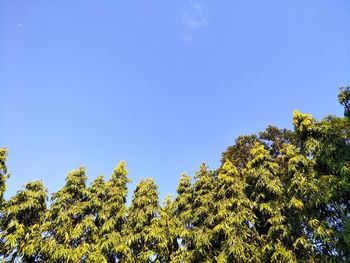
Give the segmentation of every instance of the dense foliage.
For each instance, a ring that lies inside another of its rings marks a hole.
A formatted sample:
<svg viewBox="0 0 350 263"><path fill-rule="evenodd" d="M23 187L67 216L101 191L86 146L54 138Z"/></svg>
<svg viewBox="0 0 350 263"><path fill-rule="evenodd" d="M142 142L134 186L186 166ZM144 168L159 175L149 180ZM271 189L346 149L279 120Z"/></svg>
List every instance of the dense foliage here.
<svg viewBox="0 0 350 263"><path fill-rule="evenodd" d="M62 189L52 195L48 206L47 190L40 181L28 183L9 200L5 200L6 182L9 176L6 165L7 148L0 148L0 259L6 262L219 262L350 262L350 88L342 88L338 100L344 107L344 117L328 116L318 122L310 115L295 111L293 118L294 131L270 126L262 133L239 137L222 155L221 166L211 171L203 162L193 178L186 174L181 175L175 199L166 198L164 204L160 206L157 187L153 179L144 179L136 186L130 207L126 206L128 175L125 162L121 161L107 182L101 175L87 186L84 166L67 174L66 182Z"/></svg>

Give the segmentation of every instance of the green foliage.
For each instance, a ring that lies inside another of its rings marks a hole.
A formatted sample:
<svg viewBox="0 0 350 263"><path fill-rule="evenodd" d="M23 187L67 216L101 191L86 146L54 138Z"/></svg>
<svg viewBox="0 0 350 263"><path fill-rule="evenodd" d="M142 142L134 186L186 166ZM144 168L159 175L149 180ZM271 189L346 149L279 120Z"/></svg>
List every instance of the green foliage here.
<svg viewBox="0 0 350 263"><path fill-rule="evenodd" d="M6 163L7 155L7 149L5 148L0 148L0 209L2 206L4 201L3 198L4 193L6 190L6 179L8 179L9 175L7 169Z"/></svg>
<svg viewBox="0 0 350 263"><path fill-rule="evenodd" d="M159 262L160 258L160 249L165 246L161 244L164 242L164 236L160 227L160 213L161 209L159 203L157 186L152 179L145 179L138 184L135 191L131 205L128 212L128 237L127 244L129 248L133 262Z"/></svg>
<svg viewBox="0 0 350 263"><path fill-rule="evenodd" d="M338 100L340 104L344 106L344 116L349 117L350 117L350 87L343 87L340 92L338 96Z"/></svg>
<svg viewBox="0 0 350 263"><path fill-rule="evenodd" d="M0 226L2 221L3 223L4 217L3 213L4 207L3 208L4 203L4 193L6 190L6 181L9 177L9 176L6 164L7 156L8 153L7 148L0 148ZM4 236L4 231L2 226L0 229L0 259L2 254L3 256L4 254L4 241L5 243Z"/></svg>
<svg viewBox="0 0 350 263"><path fill-rule="evenodd" d="M18 191L16 195L11 198L5 205L2 212L3 213L1 223L1 238L4 242L1 252L7 262L14 262L16 258L20 258L25 262L34 262L40 259L40 249L37 245L37 241L41 238L39 230L43 223L43 217L46 211L46 207L47 191L40 180L35 182L27 183L24 190Z"/></svg>
<svg viewBox="0 0 350 263"><path fill-rule="evenodd" d="M108 262L114 262L117 260L121 260L126 257L127 252L127 248L125 244L124 235L127 207L126 209L127 187L127 183L131 181L127 176L128 172L124 161L121 161L114 170L114 171L107 183L99 182L100 187L95 187L95 191L92 187L92 199L96 200L98 204L94 212L95 220L98 233L96 236L97 240L95 242L101 253Z"/></svg>
<svg viewBox="0 0 350 263"><path fill-rule="evenodd" d="M192 262L210 262L214 257L213 243L215 238L214 233L215 222L216 206L215 202L214 202L216 186L216 182L213 171L210 171L206 165L203 162L195 175L196 180L193 186L193 200L192 213L193 211L192 220L192 229L191 233L192 237L192 246L188 248L189 251L188 256L188 260Z"/></svg>
<svg viewBox="0 0 350 263"><path fill-rule="evenodd" d="M46 217L46 221L43 227L43 233L44 237L41 246L43 252L50 262L77 262L87 256L90 251L90 245L85 241L90 230L94 225L93 223L94 219L92 215L86 214L88 208L88 204L87 200L88 196L88 191L86 187L86 182L87 178L85 174L85 167L80 167L80 168L69 173L66 179L66 183L62 189L52 195L52 203Z"/></svg>
<svg viewBox="0 0 350 263"><path fill-rule="evenodd" d="M239 137L222 155L221 165L215 170L211 170L203 163L195 174L193 184L189 175L182 173L177 190L177 195L173 201L169 195L165 200L163 207L159 205L157 186L152 179L144 179L136 186L130 207L126 207L128 175L125 162L121 161L107 181L100 175L88 187L84 166L67 174L65 186L51 196L51 205L47 208L47 191L40 181L28 183L9 200L5 200L6 181L9 176L6 165L7 149L0 147L0 260L7 262L168 262L176 263L217 262L350 262L350 87L341 89L338 99L345 109L345 117L328 116L319 121L310 115L295 111L293 117L294 131L271 126L257 134Z"/></svg>
<svg viewBox="0 0 350 263"><path fill-rule="evenodd" d="M214 234L216 246L216 254L217 262L260 262L260 256L258 238L256 230L253 226L256 224L256 217L253 212L254 204L246 195L245 192L247 185L244 175L227 159L219 170L217 178L218 186L216 192L215 202L217 207L216 220L216 225L214 229Z"/></svg>
<svg viewBox="0 0 350 263"><path fill-rule="evenodd" d="M177 253L178 261L174 262L182 262L188 257L188 253L193 247L193 243L192 232L193 226L192 221L193 211L192 207L193 203L193 190L191 182L191 177L184 173L181 176L179 184L177 188L177 196L174 202L174 209L173 216L176 223L175 235L176 235L179 245Z"/></svg>
<svg viewBox="0 0 350 263"><path fill-rule="evenodd" d="M161 262L182 262L183 258L183 251L180 249L178 241L179 235L178 231L178 227L181 226L176 219L175 212L175 204L172 200L170 194L165 198L164 202L164 206L160 212L160 224L161 234L162 238L160 243L158 245L158 250L159 258Z"/></svg>
<svg viewBox="0 0 350 263"><path fill-rule="evenodd" d="M282 212L283 206L281 201L283 197L284 191L282 182L279 176L280 166L271 155L270 151L257 141L251 151L251 158L243 172L245 174L248 186L246 188L247 197L255 204L253 210L255 214L256 218L254 225L258 233L262 248L263 258L273 260L275 253L279 253L276 246L276 236L285 235L285 229L283 225L285 218ZM287 258L279 257L279 260L286 261Z"/></svg>

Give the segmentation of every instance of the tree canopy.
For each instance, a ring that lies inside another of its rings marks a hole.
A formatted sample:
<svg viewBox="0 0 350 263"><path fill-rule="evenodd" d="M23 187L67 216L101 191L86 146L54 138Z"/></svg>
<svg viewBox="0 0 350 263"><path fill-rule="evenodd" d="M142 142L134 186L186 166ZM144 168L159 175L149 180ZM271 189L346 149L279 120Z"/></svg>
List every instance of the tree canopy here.
<svg viewBox="0 0 350 263"><path fill-rule="evenodd" d="M6 166L7 148L0 148L0 261L9 262L203 262L350 262L350 87L340 89L338 101L344 108L344 118L330 115L318 120L307 114L294 110L292 130L270 126L258 134L240 136L222 155L220 166L212 170L203 162L193 177L182 173L177 190L177 195L173 200L169 195L162 206L159 201L158 187L152 178L142 179L136 186L131 203L127 207L128 183L128 172L124 160L119 163L108 180L99 175L89 186L84 166L69 173L64 186L49 198L45 187L41 181L29 182L11 198L5 200L6 182L10 175Z"/></svg>

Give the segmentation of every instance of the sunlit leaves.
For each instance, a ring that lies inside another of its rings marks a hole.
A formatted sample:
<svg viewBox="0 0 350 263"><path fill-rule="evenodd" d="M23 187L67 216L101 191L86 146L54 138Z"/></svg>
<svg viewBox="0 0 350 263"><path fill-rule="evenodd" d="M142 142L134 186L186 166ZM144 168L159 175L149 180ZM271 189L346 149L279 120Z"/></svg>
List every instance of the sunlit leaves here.
<svg viewBox="0 0 350 263"><path fill-rule="evenodd" d="M203 162L193 178L186 174L182 174L174 201L169 195L165 200L163 206L159 205L158 189L153 179L143 179L136 187L131 204L127 209L126 204L129 180L125 162L119 163L108 180L101 176L96 177L90 185L86 184L87 178L84 166L67 174L65 186L51 196L50 208L46 206L47 192L41 181L28 183L9 200L4 200L3 196L9 175L6 166L7 150L0 147L0 260L7 262L168 262L176 263L215 262L346 262L350 261L350 104L349 87L341 89L338 99L345 109L345 119L330 115L319 121L310 115L295 111L293 117L294 131L268 126L266 130L254 135L240 136L222 155L221 165L215 170L210 170Z"/></svg>

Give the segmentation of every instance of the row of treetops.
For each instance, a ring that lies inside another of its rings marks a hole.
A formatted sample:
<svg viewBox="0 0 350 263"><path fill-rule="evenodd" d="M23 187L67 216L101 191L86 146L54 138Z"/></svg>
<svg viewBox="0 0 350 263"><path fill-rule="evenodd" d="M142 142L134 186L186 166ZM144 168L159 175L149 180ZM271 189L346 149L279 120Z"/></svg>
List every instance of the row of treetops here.
<svg viewBox="0 0 350 263"><path fill-rule="evenodd" d="M173 199L167 198L163 206L159 204L157 186L152 179L144 179L136 186L130 206L126 206L128 174L125 163L121 160L107 182L101 175L87 186L84 166L68 174L63 188L51 195L49 206L47 190L41 181L29 182L9 200L3 198L9 173L6 166L7 148L0 148L0 260L7 262L300 262L350 262L350 88L341 88L338 99L345 109L344 117L328 116L319 121L310 115L295 111L293 119L294 130L281 129L271 126L261 133L239 137L222 155L221 165L215 170L211 170L203 163L193 178L183 173L177 188L177 196Z"/></svg>

